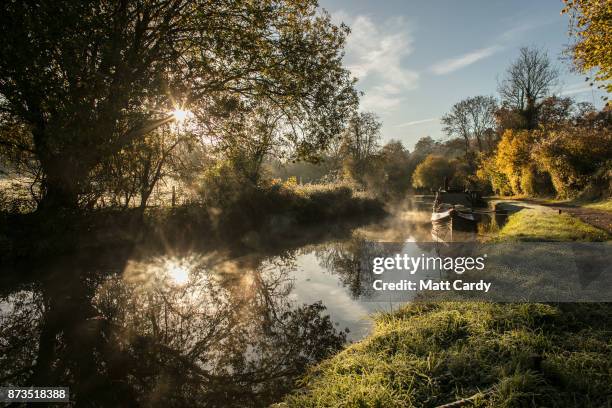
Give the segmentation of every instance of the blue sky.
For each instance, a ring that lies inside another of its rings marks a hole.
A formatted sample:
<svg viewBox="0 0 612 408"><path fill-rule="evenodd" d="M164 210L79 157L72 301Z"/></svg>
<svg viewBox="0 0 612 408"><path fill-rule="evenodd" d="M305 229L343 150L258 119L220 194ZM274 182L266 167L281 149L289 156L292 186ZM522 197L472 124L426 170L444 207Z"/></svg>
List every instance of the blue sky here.
<svg viewBox="0 0 612 408"><path fill-rule="evenodd" d="M521 46L535 46L545 49L561 71L561 80L554 93L574 97L580 101L589 101L601 108L600 92L589 87L583 76L570 72L570 65L561 55L568 42L568 17L559 15L564 3L560 0L470 0L460 1L440 0L424 1L320 0L320 5L328 11L336 22L342 21L351 27L352 33L347 41L345 63L359 80L358 88L365 92L360 109L376 112L383 121L383 140L399 139L410 149L421 136L444 137L438 120L456 102L466 97L478 95L497 95L497 84L509 63L516 57Z"/></svg>

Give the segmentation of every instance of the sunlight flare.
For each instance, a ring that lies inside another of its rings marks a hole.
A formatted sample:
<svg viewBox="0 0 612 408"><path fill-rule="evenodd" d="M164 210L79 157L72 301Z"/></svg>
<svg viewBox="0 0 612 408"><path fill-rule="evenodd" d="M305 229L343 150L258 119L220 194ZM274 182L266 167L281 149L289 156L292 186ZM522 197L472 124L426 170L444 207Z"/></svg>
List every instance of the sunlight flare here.
<svg viewBox="0 0 612 408"><path fill-rule="evenodd" d="M167 271L169 276L173 282L179 285L182 285L188 282L189 278L189 268L182 264L177 262L170 262Z"/></svg>
<svg viewBox="0 0 612 408"><path fill-rule="evenodd" d="M190 111L181 109L174 109L176 110L172 111L172 116L175 121L181 123L185 121L187 119L192 115Z"/></svg>

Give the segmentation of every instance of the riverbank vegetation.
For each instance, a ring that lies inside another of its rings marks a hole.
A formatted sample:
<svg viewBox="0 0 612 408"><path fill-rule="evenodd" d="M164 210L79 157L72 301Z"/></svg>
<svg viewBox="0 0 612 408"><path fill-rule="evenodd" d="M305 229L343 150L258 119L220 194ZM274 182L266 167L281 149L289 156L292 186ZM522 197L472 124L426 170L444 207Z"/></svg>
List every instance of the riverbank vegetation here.
<svg viewBox="0 0 612 408"><path fill-rule="evenodd" d="M501 304L466 302L444 302L433 304L416 302L395 312L375 316L375 329L369 337L317 366L304 378L301 391L291 394L280 407L393 406L413 407L438 406L464 399L466 405L477 407L554 406L570 406L599 407L610 403L609 388L612 356L610 352L609 333L612 317L609 305L585 305Z"/></svg>
<svg viewBox="0 0 612 408"><path fill-rule="evenodd" d="M24 259L91 250L97 247L121 248L146 241L148 245L157 246L171 242L177 247L197 244L210 247L251 247L272 246L283 240L291 240L310 227L315 227L322 223L348 223L360 225L380 218L386 214L381 201L364 193L355 192L350 186L336 184L314 185L298 185L291 180L253 189L248 194L244 191L220 207L198 203L171 207L148 207L143 214L139 208L131 208L118 211L111 209L101 209L85 214L66 212L52 217L36 212L30 214L8 213L0 214L0 261L5 262L11 260ZM266 236L269 242L257 242L259 236Z"/></svg>

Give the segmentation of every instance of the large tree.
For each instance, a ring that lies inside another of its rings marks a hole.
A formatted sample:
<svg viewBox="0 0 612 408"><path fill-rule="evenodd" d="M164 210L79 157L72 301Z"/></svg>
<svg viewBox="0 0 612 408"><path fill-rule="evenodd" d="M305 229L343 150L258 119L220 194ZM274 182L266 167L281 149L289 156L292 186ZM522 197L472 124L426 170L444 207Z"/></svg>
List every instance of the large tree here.
<svg viewBox="0 0 612 408"><path fill-rule="evenodd" d="M478 147L479 151L483 151L485 147L484 142L487 141L488 149L492 149L490 137L495 126L495 113L497 109L497 102L492 96L475 96L463 100L453 105L450 112L442 117L443 130L447 135L459 137L463 138L465 142L465 150L467 155L470 149L470 141L475 140Z"/></svg>
<svg viewBox="0 0 612 408"><path fill-rule="evenodd" d="M26 148L32 151L42 168L43 207L77 207L82 193L90 189L90 174L110 157L144 136L147 132L170 119L166 112L182 104L192 110L204 130L214 127L237 111L248 112L256 101L266 100L284 114L296 155L308 158L325 145L330 136L338 133L357 100L352 79L341 63L343 45L349 28L332 24L328 15L318 10L316 0L269 0L256 2L244 0L158 0L114 1L27 0L16 2L3 2L0 8L0 30L3 34L3 45L0 49L0 109L3 116L27 125L29 135Z"/></svg>
<svg viewBox="0 0 612 408"><path fill-rule="evenodd" d="M498 88L504 106L515 110L523 116L526 128L531 129L536 128L538 110L541 102L549 93L551 87L555 85L559 76L559 72L553 65L546 52L536 48L522 47L516 60L512 62Z"/></svg>

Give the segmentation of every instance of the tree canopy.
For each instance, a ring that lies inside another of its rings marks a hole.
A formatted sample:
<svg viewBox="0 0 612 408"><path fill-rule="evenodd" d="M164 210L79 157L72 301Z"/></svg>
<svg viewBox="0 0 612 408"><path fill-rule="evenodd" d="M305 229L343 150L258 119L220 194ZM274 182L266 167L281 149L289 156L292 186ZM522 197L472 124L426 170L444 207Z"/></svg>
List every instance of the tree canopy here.
<svg viewBox="0 0 612 408"><path fill-rule="evenodd" d="M490 136L495 126L495 113L497 109L497 103L494 97L488 96L475 96L463 100L453 105L450 112L442 117L443 131L450 136L462 137L465 141L466 154L470 148L470 141L475 139L479 151L483 151L485 147L485 139L488 143L488 149L492 148Z"/></svg>
<svg viewBox="0 0 612 408"><path fill-rule="evenodd" d="M434 189L445 185L445 180L448 180L452 178L455 172L455 167L456 163L441 156L433 155L428 155L426 159L417 166L412 177L412 183L415 188L425 188Z"/></svg>
<svg viewBox="0 0 612 408"><path fill-rule="evenodd" d="M562 11L564 13L569 13L571 17L571 27L570 34L575 38L575 43L570 47L575 65L582 73L588 73L592 70L596 70L594 79L598 81L612 81L612 3L604 0L564 0L566 5ZM612 93L612 82L602 84L608 93Z"/></svg>
<svg viewBox="0 0 612 408"><path fill-rule="evenodd" d="M286 138L294 147L295 156L312 159L315 151L324 147L331 136L339 133L357 101L352 78L340 61L348 27L334 25L327 14L318 10L316 1L273 0L259 1L164 0L120 2L95 1L81 2L61 1L4 2L1 7L0 22L4 45L0 50L0 110L3 121L13 120L26 126L28 137L19 145L32 151L42 168L44 202L51 206L76 207L79 197L91 184L90 175L95 168L155 127L170 120L167 111L183 106L193 112L202 132L207 133L230 121L238 121L263 101L275 106L282 115ZM3 136L3 145L12 143Z"/></svg>

